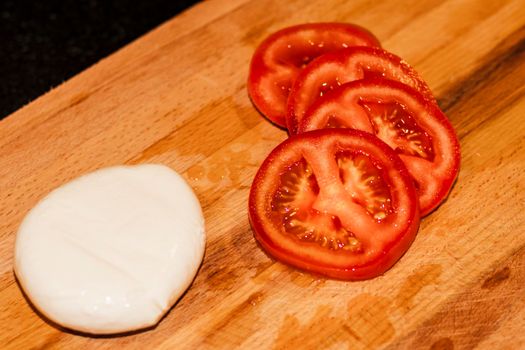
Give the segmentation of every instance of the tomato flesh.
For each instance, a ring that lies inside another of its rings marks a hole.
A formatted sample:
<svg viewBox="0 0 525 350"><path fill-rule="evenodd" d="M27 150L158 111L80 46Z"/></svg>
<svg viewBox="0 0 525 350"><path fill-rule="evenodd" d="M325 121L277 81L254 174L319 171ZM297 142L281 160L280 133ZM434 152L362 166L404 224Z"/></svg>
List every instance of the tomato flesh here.
<svg viewBox="0 0 525 350"><path fill-rule="evenodd" d="M406 107L397 101L391 102L382 102L381 100L367 99L361 99L358 104L366 111L375 134L393 148L399 153L420 157L429 161L433 161L435 155L431 136L418 125L414 117Z"/></svg>
<svg viewBox="0 0 525 350"><path fill-rule="evenodd" d="M323 128L343 127L359 129L373 133L395 150L407 167L416 184L419 194L421 216L427 215L445 199L458 173L460 160L459 143L450 122L437 106L427 100L416 90L399 82L383 79L364 79L342 85L338 90L317 100L307 112L298 127L298 133Z"/></svg>
<svg viewBox="0 0 525 350"><path fill-rule="evenodd" d="M263 163L252 184L249 203L250 219L256 238L269 254L290 265L331 277L350 280L375 277L388 269L402 256L414 238L418 228L419 218L417 198L414 186L403 163L391 148L371 134L355 130L343 129L325 129L308 132L290 137L275 149Z"/></svg>
<svg viewBox="0 0 525 350"><path fill-rule="evenodd" d="M346 249L356 250L361 246L359 241L354 234L343 227L338 217L314 209L313 205L319 193L319 188L312 170L304 158L290 167L281 175L280 184L273 197L272 204L272 210L277 213L276 217L281 217L284 231L294 235L301 240L315 242L321 246L331 249ZM338 165L340 178L346 191L351 193L354 201L365 208L374 219L379 222L392 212L390 197L387 184L383 181L379 171L364 155L348 152L337 152L336 159Z"/></svg>
<svg viewBox="0 0 525 350"><path fill-rule="evenodd" d="M270 35L257 48L252 58L248 82L248 92L253 102L259 111L278 126L285 127L286 103L292 85L300 71L315 58L325 53L343 48L359 45L364 46L380 46L378 40L369 32L363 28L352 24L338 23L309 23L285 28Z"/></svg>
<svg viewBox="0 0 525 350"><path fill-rule="evenodd" d="M398 81L410 86L422 93L426 99L435 103L435 100L428 86L414 69L399 57L380 48L368 47L352 47L327 53L317 58L298 74L289 94L287 105L286 125L291 134L297 133L298 126L309 107L319 98L345 83L362 79L380 78Z"/></svg>

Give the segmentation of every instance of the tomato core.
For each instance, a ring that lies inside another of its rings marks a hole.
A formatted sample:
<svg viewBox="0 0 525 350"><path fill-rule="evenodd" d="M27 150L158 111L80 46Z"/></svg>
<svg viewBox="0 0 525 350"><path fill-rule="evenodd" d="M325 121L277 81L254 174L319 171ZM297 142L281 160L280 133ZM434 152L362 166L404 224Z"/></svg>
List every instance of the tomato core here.
<svg viewBox="0 0 525 350"><path fill-rule="evenodd" d="M352 232L344 228L338 216L326 211L320 211L315 208L315 201L319 193L319 186L312 170L306 159L302 158L285 169L280 176L279 183L271 201L272 219L287 234L302 242L314 244L333 250L341 249L358 253L363 251L362 245ZM379 223L392 213L391 199L387 183L383 180L381 170L365 155L356 152L340 151L335 154L340 179L353 201L363 207L374 220ZM334 198L332 205L337 205L338 198Z"/></svg>

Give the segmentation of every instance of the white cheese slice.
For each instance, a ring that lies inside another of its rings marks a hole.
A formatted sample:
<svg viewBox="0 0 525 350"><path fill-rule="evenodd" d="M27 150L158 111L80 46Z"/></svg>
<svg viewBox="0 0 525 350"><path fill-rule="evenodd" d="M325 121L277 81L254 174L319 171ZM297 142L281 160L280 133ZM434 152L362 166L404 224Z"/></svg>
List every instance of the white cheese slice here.
<svg viewBox="0 0 525 350"><path fill-rule="evenodd" d="M194 193L181 176L166 166L149 164L134 166L121 166L102 169L78 178L52 191L35 206L24 219L17 234L15 248L15 273L24 291L36 308L52 321L67 328L94 334L111 334L140 329L155 325L190 285L202 261L205 245L204 221L200 205Z"/></svg>

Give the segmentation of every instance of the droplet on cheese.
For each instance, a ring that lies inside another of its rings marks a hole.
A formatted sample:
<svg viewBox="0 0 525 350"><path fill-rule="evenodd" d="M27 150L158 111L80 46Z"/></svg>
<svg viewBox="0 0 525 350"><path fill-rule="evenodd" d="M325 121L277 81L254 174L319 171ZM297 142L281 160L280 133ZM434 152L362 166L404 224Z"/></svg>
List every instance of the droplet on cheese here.
<svg viewBox="0 0 525 350"><path fill-rule="evenodd" d="M15 272L24 291L36 308L52 321L70 329L95 334L111 334L140 329L155 325L191 284L202 261L205 245L204 221L200 205L194 193L181 176L166 166L149 164L134 166L121 166L102 169L78 178L52 191L35 206L24 219L17 234L15 248Z"/></svg>

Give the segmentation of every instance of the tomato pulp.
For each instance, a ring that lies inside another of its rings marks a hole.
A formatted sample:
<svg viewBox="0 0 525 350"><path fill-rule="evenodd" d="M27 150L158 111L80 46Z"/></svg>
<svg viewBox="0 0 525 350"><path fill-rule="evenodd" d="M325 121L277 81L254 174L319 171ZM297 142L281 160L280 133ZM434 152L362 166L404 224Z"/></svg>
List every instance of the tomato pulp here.
<svg viewBox="0 0 525 350"><path fill-rule="evenodd" d="M275 148L262 164L251 187L249 201L249 215L256 239L268 253L283 262L304 270L339 279L354 280L371 278L380 275L392 266L406 251L415 237L419 223L419 210L416 190L405 166L397 154L386 144L370 133L348 129L325 129L307 132L292 136Z"/></svg>
<svg viewBox="0 0 525 350"><path fill-rule="evenodd" d="M398 81L412 87L420 92L426 99L435 103L435 100L428 86L414 69L398 56L379 48L367 47L353 47L324 54L313 61L299 73L290 92L287 104L287 111L286 122L288 130L292 134L296 133L300 122L309 107L321 96L345 83L366 78L380 78Z"/></svg>
<svg viewBox="0 0 525 350"><path fill-rule="evenodd" d="M441 203L447 196L459 171L460 157L459 142L452 126L441 110L413 88L396 81L381 79L366 79L347 83L318 99L308 110L298 126L298 133L323 128L343 127L359 129L373 133L395 150L404 162L416 183L419 196L421 216L427 215Z"/></svg>
<svg viewBox="0 0 525 350"><path fill-rule="evenodd" d="M285 28L270 35L258 46L251 60L249 76L247 85L249 94L253 102L259 111L278 126L285 127L286 103L290 89L298 73L313 59L327 52L353 46L380 46L379 41L369 31L356 25L343 23L308 23Z"/></svg>

